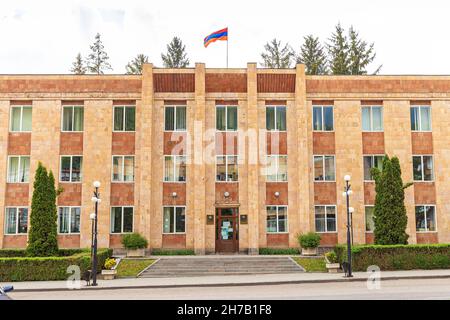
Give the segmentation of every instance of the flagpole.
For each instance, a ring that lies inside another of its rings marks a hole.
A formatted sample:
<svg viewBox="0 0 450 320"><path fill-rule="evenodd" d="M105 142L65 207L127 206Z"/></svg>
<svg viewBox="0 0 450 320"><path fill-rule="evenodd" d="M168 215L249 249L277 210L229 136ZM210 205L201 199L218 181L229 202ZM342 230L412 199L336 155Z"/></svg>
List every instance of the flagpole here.
<svg viewBox="0 0 450 320"><path fill-rule="evenodd" d="M226 68L228 68L228 45L229 39L228 41L229 37L229 33L228 32L229 30L227 26L227 40L226 55Z"/></svg>

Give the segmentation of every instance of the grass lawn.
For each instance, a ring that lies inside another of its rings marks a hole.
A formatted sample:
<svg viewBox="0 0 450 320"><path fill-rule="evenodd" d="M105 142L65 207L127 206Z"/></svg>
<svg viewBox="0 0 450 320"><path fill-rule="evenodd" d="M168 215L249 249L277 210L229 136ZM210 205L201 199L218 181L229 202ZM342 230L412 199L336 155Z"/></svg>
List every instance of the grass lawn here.
<svg viewBox="0 0 450 320"><path fill-rule="evenodd" d="M294 261L295 261L301 266L308 272L327 272L325 260L322 256L322 258L308 258L296 257L292 257Z"/></svg>
<svg viewBox="0 0 450 320"><path fill-rule="evenodd" d="M117 269L117 277L135 277L143 270L154 262L156 260L150 259L122 259Z"/></svg>

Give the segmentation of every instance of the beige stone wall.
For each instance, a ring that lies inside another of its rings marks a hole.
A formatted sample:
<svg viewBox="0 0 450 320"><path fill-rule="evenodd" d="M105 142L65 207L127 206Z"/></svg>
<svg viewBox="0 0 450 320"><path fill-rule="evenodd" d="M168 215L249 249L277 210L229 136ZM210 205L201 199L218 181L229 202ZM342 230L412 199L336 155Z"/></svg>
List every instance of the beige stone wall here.
<svg viewBox="0 0 450 320"><path fill-rule="evenodd" d="M239 215L249 214L249 198L253 195L252 191L249 187L248 180L248 157L245 151L251 142L251 137L241 134L238 138L238 151L240 163L238 168L239 174L239 201L240 205L239 210ZM246 133L248 128L248 104L246 100L240 100L238 108L238 126L239 132ZM239 250L242 252L247 252L249 245L249 224L239 224Z"/></svg>
<svg viewBox="0 0 450 320"><path fill-rule="evenodd" d="M186 197L187 216L186 223L186 247L190 249L194 248L195 231L194 222L194 193L189 191L195 189L195 183L196 179L194 173L193 160L193 152L194 152L192 140L193 135L194 131L194 118L196 105L194 100L187 100L187 123L188 137L186 155L188 157L187 174L186 188L187 192ZM212 186L209 187L213 188Z"/></svg>
<svg viewBox="0 0 450 320"><path fill-rule="evenodd" d="M0 249L3 248L4 221L5 212L5 208L4 206L7 170L7 157L9 125L9 112L10 108L9 101L0 101L0 150L3 150L0 153L0 211Z"/></svg>

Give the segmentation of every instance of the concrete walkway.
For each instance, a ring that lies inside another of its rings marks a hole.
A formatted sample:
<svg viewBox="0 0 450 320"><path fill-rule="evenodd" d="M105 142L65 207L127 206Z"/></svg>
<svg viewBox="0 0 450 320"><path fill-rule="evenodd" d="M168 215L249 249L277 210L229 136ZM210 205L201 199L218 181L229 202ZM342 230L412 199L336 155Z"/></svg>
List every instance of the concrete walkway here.
<svg viewBox="0 0 450 320"><path fill-rule="evenodd" d="M124 289L153 288L190 287L238 286L280 284L323 283L353 281L367 281L369 273L363 272L355 272L353 278L344 278L343 273L332 274L330 273L308 273L285 274L245 275L213 276L189 277L163 278L137 278L117 279L108 281L99 279L97 287L89 287L85 285L85 281L81 281L81 290ZM429 279L450 278L450 270L413 270L411 271L387 271L381 272L381 281L385 280L418 279ZM66 281L36 281L32 282L24 282L0 283L0 285L12 284L16 292L49 291L62 291L69 290Z"/></svg>

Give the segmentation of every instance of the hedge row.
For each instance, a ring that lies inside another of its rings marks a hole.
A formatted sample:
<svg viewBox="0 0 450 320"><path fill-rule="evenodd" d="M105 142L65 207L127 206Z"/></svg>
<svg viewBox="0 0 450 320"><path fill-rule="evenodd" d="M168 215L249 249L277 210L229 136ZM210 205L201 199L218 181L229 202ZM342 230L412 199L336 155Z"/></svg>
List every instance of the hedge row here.
<svg viewBox="0 0 450 320"><path fill-rule="evenodd" d="M173 250L167 249L152 249L151 254L154 255L195 255L195 254L194 250L188 249L171 249Z"/></svg>
<svg viewBox="0 0 450 320"><path fill-rule="evenodd" d="M24 249L0 249L0 257L26 257L26 250ZM58 256L62 257L66 256L70 256L84 252L87 252L91 249L59 249L58 252Z"/></svg>
<svg viewBox="0 0 450 320"><path fill-rule="evenodd" d="M296 255L300 254L300 250L297 248L259 248L259 254L264 255Z"/></svg>
<svg viewBox="0 0 450 320"><path fill-rule="evenodd" d="M354 271L366 271L369 266L374 265L378 266L382 270L402 270L425 269L443 269L450 268L450 244L420 244L418 245L364 245L352 247L352 266ZM340 263L347 261L347 247L344 245L337 245L334 250Z"/></svg>
<svg viewBox="0 0 450 320"><path fill-rule="evenodd" d="M61 280L65 280L71 275L67 273L67 268L72 265L79 265L82 276L84 271L90 269L91 265L90 250L79 250L80 252L70 256L46 257L6 257L0 258L0 282L13 281L38 281ZM112 253L112 249L98 249L98 261L97 268L100 272L104 263L107 258L111 257ZM68 253L63 251L61 254Z"/></svg>

